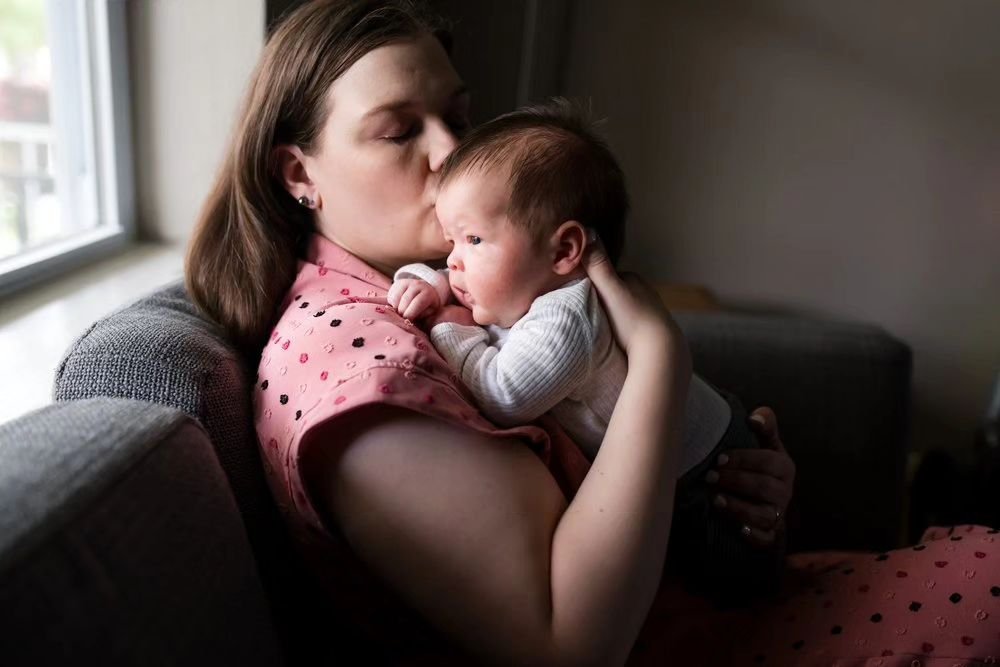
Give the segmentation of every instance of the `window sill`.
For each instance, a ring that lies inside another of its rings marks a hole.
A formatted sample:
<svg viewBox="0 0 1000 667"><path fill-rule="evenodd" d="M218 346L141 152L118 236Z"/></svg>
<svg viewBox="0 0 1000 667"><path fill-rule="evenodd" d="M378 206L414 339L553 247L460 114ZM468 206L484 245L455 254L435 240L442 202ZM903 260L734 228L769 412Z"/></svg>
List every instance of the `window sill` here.
<svg viewBox="0 0 1000 667"><path fill-rule="evenodd" d="M59 277L0 299L0 365L0 424L50 403L55 369L70 344L96 319L149 293L183 276L183 246L142 243L129 245L113 256L69 272Z"/></svg>

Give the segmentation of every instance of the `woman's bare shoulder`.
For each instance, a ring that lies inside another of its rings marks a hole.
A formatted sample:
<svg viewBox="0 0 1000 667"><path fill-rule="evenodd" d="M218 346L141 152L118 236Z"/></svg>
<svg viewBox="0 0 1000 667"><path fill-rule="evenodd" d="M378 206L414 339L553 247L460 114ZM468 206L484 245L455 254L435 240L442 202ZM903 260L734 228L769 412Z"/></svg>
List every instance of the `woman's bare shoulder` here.
<svg viewBox="0 0 1000 667"><path fill-rule="evenodd" d="M314 431L300 463L314 501L338 526L358 556L432 623L472 652L507 664L530 663L547 655L551 611L550 570L552 537L567 502L548 470L531 450L517 439L495 437L398 407L378 403L337 419L335 429Z"/></svg>

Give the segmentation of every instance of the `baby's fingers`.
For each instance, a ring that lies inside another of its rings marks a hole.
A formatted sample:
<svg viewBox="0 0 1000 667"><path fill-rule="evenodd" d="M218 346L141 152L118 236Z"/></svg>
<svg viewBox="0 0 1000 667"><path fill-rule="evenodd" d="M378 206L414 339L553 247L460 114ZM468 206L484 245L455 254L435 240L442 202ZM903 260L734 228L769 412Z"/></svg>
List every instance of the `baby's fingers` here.
<svg viewBox="0 0 1000 667"><path fill-rule="evenodd" d="M432 309L436 303L437 299L434 293L430 290L421 290L415 292L412 298L401 313L405 319L414 320L419 318Z"/></svg>
<svg viewBox="0 0 1000 667"><path fill-rule="evenodd" d="M387 302L394 308L399 309L400 299L405 292L407 287L407 283L398 281L393 283L387 293Z"/></svg>

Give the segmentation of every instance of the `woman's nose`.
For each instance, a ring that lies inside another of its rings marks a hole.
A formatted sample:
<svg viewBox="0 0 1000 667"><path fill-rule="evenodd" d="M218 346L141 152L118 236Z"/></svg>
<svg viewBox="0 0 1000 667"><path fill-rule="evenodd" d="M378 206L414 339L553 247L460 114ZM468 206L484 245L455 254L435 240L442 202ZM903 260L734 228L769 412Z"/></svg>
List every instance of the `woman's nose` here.
<svg viewBox="0 0 1000 667"><path fill-rule="evenodd" d="M454 150L458 142L457 138L447 124L443 122L435 122L431 134L431 144L429 154L430 168L432 172L438 172L449 154Z"/></svg>

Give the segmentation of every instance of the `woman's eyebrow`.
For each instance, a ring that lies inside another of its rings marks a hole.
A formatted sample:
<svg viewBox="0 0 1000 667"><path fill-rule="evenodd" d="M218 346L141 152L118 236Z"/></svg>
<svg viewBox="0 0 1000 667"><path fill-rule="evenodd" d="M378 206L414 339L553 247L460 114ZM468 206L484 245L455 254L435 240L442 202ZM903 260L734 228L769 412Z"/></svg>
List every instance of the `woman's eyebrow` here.
<svg viewBox="0 0 1000 667"><path fill-rule="evenodd" d="M412 99L403 99L386 103L373 108L368 111L362 116L362 121L380 113L395 111L411 106L415 104ZM453 100L463 95L468 94L468 89L465 83L461 83L454 91L448 99Z"/></svg>

